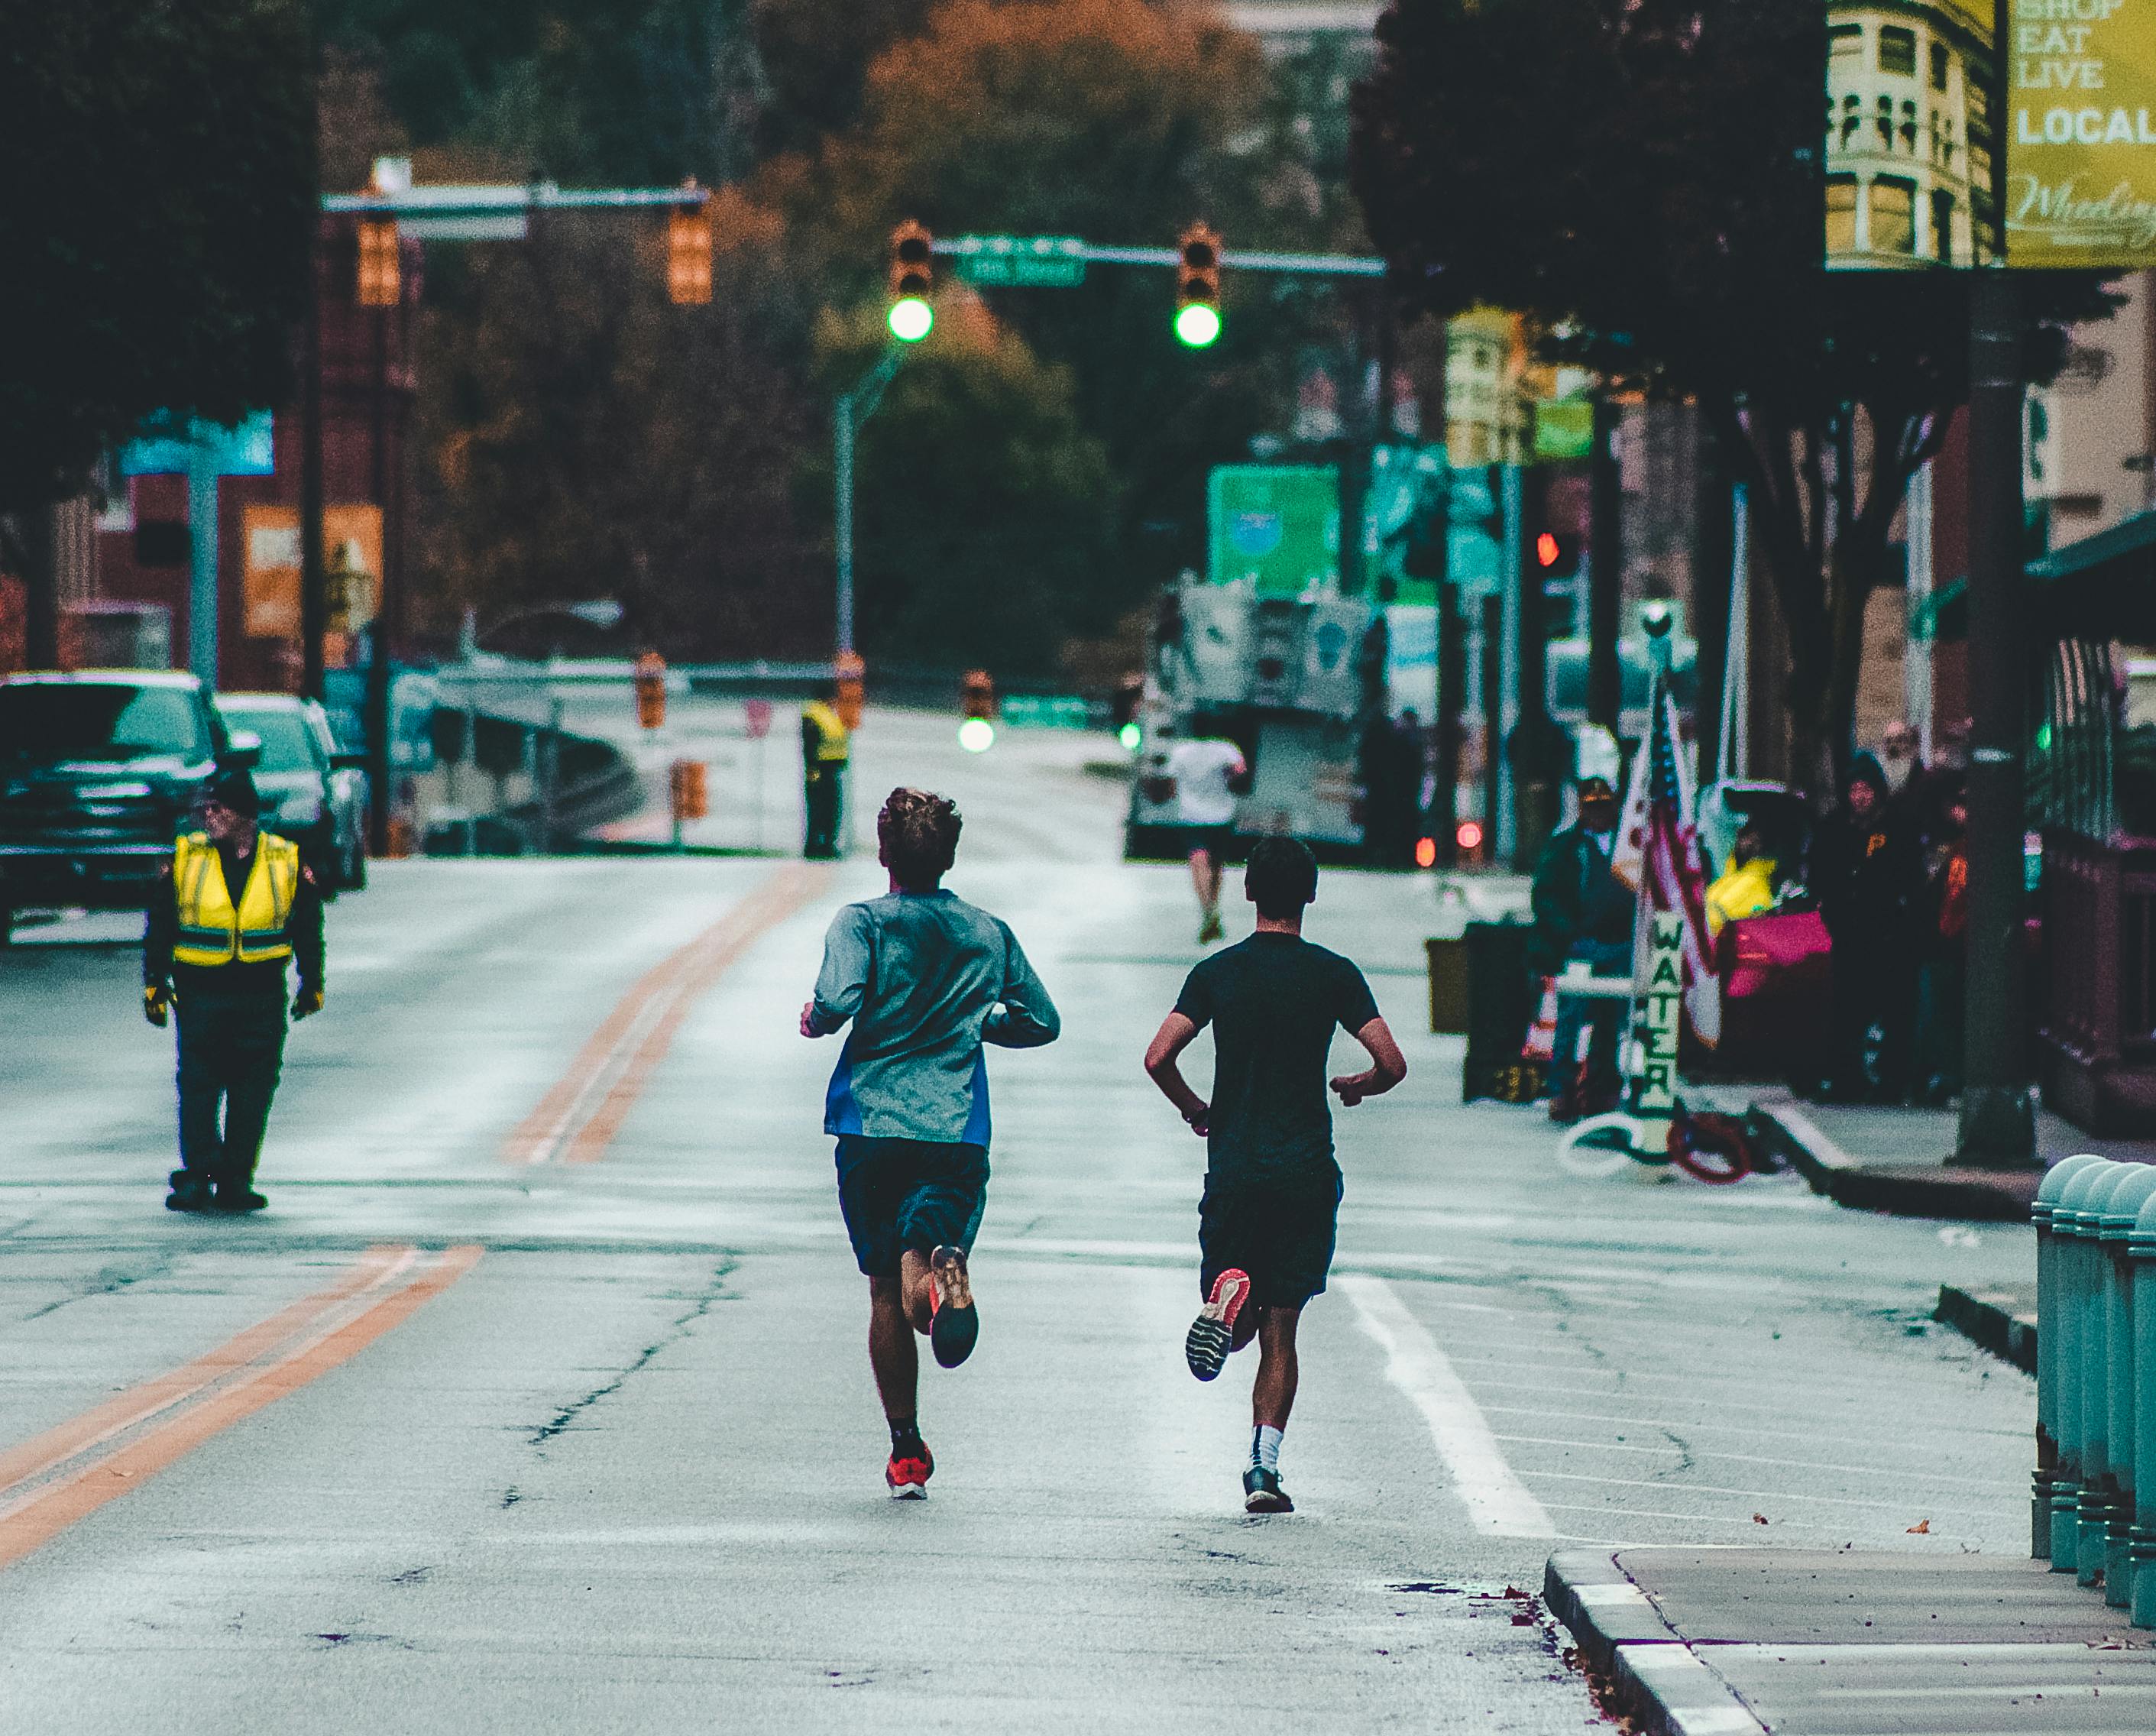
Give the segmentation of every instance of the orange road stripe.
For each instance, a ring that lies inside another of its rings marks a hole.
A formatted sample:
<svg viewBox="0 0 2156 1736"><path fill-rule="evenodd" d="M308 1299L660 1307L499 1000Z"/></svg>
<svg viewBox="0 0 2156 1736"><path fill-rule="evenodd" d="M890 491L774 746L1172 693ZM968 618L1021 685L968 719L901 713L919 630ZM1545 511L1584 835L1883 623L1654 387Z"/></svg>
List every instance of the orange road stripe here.
<svg viewBox="0 0 2156 1736"><path fill-rule="evenodd" d="M567 1071L506 1140L501 1154L506 1161L532 1165L552 1158L588 1163L602 1155L691 1005L756 940L803 907L824 884L829 871L808 864L794 864L774 872L709 928L652 967L627 991L580 1050Z"/></svg>
<svg viewBox="0 0 2156 1736"><path fill-rule="evenodd" d="M340 1302L413 1261L418 1251L406 1245L387 1245L371 1249L331 1284L248 1328L222 1345L180 1367L131 1388L18 1446L0 1454L0 1498L11 1487L179 1403L213 1383L260 1358Z"/></svg>
<svg viewBox="0 0 2156 1736"><path fill-rule="evenodd" d="M682 1025L699 999L765 934L803 907L820 888L824 876L814 871L796 871L769 884L755 907L745 907L734 932L722 936L714 930L709 955L685 973L680 992L631 1054L626 1066L562 1153L565 1163L588 1163L602 1157L651 1076L663 1061Z"/></svg>
<svg viewBox="0 0 2156 1736"><path fill-rule="evenodd" d="M305 1341L254 1374L153 1425L126 1445L70 1475L0 1520L0 1567L18 1560L107 1503L130 1492L222 1431L342 1364L470 1271L485 1251L475 1244L450 1248L398 1287L367 1305L361 1312L319 1337Z"/></svg>

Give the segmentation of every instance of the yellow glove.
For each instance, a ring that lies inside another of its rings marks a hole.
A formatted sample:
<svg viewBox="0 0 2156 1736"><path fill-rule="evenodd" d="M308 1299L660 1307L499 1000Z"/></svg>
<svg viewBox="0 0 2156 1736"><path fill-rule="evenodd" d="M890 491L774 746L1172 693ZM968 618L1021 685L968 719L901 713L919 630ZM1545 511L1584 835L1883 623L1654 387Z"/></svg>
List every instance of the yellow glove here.
<svg viewBox="0 0 2156 1736"><path fill-rule="evenodd" d="M144 1013L146 1019L153 1027L164 1028L167 1023L170 999L170 990L163 984L145 984L143 991Z"/></svg>
<svg viewBox="0 0 2156 1736"><path fill-rule="evenodd" d="M295 1020L304 1019L321 1010L325 1000L324 990L319 986L304 986L299 991L292 1005L292 1016Z"/></svg>

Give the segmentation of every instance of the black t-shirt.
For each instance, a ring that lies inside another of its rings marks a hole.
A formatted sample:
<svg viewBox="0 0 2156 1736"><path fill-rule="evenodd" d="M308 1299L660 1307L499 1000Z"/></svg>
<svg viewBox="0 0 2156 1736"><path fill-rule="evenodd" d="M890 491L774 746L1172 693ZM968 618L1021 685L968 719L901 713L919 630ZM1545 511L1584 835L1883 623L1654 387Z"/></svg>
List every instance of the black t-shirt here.
<svg viewBox="0 0 2156 1736"><path fill-rule="evenodd" d="M1334 1030L1359 1031L1379 1014L1362 972L1351 961L1295 935L1262 931L1199 963L1188 978L1174 1009L1200 1027L1214 1026L1216 1057L1209 1143L1211 1178L1225 1181L1300 1179L1331 1169L1332 1146L1326 1066Z"/></svg>

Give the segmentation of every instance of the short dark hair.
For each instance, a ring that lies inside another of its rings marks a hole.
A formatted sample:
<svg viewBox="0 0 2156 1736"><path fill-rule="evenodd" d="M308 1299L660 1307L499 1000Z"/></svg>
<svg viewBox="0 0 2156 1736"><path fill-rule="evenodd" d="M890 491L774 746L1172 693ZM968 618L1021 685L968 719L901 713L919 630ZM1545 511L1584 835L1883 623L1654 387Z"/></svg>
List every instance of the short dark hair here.
<svg viewBox="0 0 2156 1736"><path fill-rule="evenodd" d="M1245 870L1245 888L1261 917L1276 921L1294 918L1315 896L1318 868L1312 851L1299 840L1287 837L1270 836L1260 839L1251 849Z"/></svg>
<svg viewBox="0 0 2156 1736"><path fill-rule="evenodd" d="M955 804L947 798L911 787L893 788L877 816L880 860L903 888L914 891L932 888L952 866L963 821Z"/></svg>

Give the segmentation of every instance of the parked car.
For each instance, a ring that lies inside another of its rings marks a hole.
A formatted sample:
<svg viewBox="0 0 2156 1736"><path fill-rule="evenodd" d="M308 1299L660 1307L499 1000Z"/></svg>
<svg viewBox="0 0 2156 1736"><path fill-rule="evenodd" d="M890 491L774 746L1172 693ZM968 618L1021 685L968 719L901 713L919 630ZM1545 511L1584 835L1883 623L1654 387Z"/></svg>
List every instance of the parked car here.
<svg viewBox="0 0 2156 1736"><path fill-rule="evenodd" d="M17 911L28 907L140 909L219 763L244 763L255 743L229 731L192 675L170 671L95 670L0 675L0 944L5 944Z"/></svg>
<svg viewBox="0 0 2156 1736"><path fill-rule="evenodd" d="M340 752L326 711L316 701L282 693L219 693L214 706L230 729L251 732L260 742L253 774L263 802L262 824L295 842L326 890L357 889L366 885L366 785L363 754Z"/></svg>

